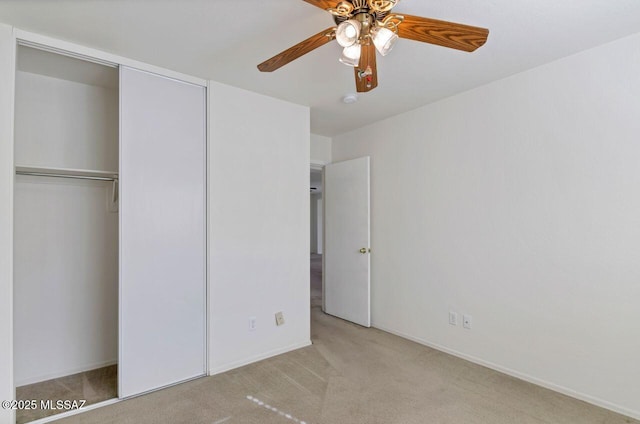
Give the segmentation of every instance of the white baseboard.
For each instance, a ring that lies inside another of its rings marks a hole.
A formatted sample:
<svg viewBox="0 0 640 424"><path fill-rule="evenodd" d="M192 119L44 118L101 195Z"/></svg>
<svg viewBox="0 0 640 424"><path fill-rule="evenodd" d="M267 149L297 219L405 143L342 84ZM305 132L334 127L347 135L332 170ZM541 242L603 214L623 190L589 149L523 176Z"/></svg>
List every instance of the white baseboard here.
<svg viewBox="0 0 640 424"><path fill-rule="evenodd" d="M214 375L222 373L247 365L282 354L302 348L312 345L311 341L305 341L307 342L298 343L282 348L276 349L256 355L244 359L221 365L214 367L209 370L209 375Z"/></svg>
<svg viewBox="0 0 640 424"><path fill-rule="evenodd" d="M84 372L93 370L117 364L119 362L116 360L109 360L111 361L106 361L69 369L53 373L22 379L16 379L15 386L19 387L40 382Z"/></svg>
<svg viewBox="0 0 640 424"><path fill-rule="evenodd" d="M374 324L372 324L372 327L398 336L468 361L494 370L536 385L555 391L568 396L609 410L632 418L640 420L640 411L636 411L596 397L579 392L569 388L516 371L511 369L449 348L438 344L434 343Z"/></svg>
<svg viewBox="0 0 640 424"><path fill-rule="evenodd" d="M51 422L62 419L68 417L80 414L91 410L100 408L106 406L112 405L121 401L121 400L116 398L116 399L107 400L99 403L93 404L86 406L81 409L78 409L60 413L36 420L30 422L29 424L43 424Z"/></svg>

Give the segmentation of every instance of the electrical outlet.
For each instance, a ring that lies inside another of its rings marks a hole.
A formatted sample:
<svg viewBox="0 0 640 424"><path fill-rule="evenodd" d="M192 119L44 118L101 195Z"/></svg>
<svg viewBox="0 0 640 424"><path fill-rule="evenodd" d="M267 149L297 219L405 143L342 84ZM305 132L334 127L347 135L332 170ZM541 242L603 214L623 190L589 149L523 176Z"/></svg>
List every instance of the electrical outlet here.
<svg viewBox="0 0 640 424"><path fill-rule="evenodd" d="M276 325L279 326L284 325L285 321L284 319L283 312L277 312L275 315Z"/></svg>
<svg viewBox="0 0 640 424"><path fill-rule="evenodd" d="M458 322L458 315L457 313L453 311L449 311L449 324L455 326L457 326Z"/></svg>
<svg viewBox="0 0 640 424"><path fill-rule="evenodd" d="M472 316L470 315L464 314L463 317L463 327L466 329L471 329L472 327Z"/></svg>
<svg viewBox="0 0 640 424"><path fill-rule="evenodd" d="M249 317L249 331L255 331L257 327L257 318L255 317Z"/></svg>

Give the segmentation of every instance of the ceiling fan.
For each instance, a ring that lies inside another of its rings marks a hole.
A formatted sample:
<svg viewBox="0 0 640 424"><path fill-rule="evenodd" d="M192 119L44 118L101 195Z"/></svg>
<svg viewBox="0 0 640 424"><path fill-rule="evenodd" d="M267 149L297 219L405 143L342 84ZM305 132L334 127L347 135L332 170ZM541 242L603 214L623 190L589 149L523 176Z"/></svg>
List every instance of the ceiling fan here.
<svg viewBox="0 0 640 424"><path fill-rule="evenodd" d="M344 0L336 3L336 0L303 0L308 3L326 10L333 15L337 27L328 28L269 59L257 66L261 72L271 72L312 51L335 39L343 48L342 56L339 60L346 65L354 67L357 92L369 92L378 86L377 76L376 50L383 56L387 55L399 38L405 38L469 52L473 51L485 44L489 33L488 29L416 16L393 14L392 10L400 0Z"/></svg>

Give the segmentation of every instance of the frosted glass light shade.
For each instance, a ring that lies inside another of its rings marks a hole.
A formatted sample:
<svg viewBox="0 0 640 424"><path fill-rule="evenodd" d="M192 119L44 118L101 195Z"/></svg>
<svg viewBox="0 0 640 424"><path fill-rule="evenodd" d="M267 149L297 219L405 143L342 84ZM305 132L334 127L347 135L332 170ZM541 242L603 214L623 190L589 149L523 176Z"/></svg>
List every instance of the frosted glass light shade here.
<svg viewBox="0 0 640 424"><path fill-rule="evenodd" d="M347 21L343 22L337 27L336 34L336 39L339 45L343 47L348 47L354 45L358 40L360 35L361 27L361 23L356 20L351 19Z"/></svg>
<svg viewBox="0 0 640 424"><path fill-rule="evenodd" d="M378 51L382 56L386 56L392 49L399 38L397 34L387 28L381 27L372 29L372 38L375 46Z"/></svg>
<svg viewBox="0 0 640 424"><path fill-rule="evenodd" d="M358 66L361 54L361 44L355 44L344 48L341 58L338 60L343 64L354 67Z"/></svg>

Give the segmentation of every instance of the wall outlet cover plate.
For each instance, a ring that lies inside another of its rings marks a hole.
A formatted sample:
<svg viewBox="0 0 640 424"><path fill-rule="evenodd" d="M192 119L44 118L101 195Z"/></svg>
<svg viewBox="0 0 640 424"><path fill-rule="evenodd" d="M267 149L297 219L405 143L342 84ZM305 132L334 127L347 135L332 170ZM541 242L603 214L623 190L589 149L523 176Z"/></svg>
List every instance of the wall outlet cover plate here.
<svg viewBox="0 0 640 424"><path fill-rule="evenodd" d="M275 314L276 324L278 326L280 326L284 324L285 322L283 314L283 312L278 312Z"/></svg>
<svg viewBox="0 0 640 424"><path fill-rule="evenodd" d="M470 315L465 314L464 316L463 314L463 327L466 329L471 329L472 327L472 316Z"/></svg>

